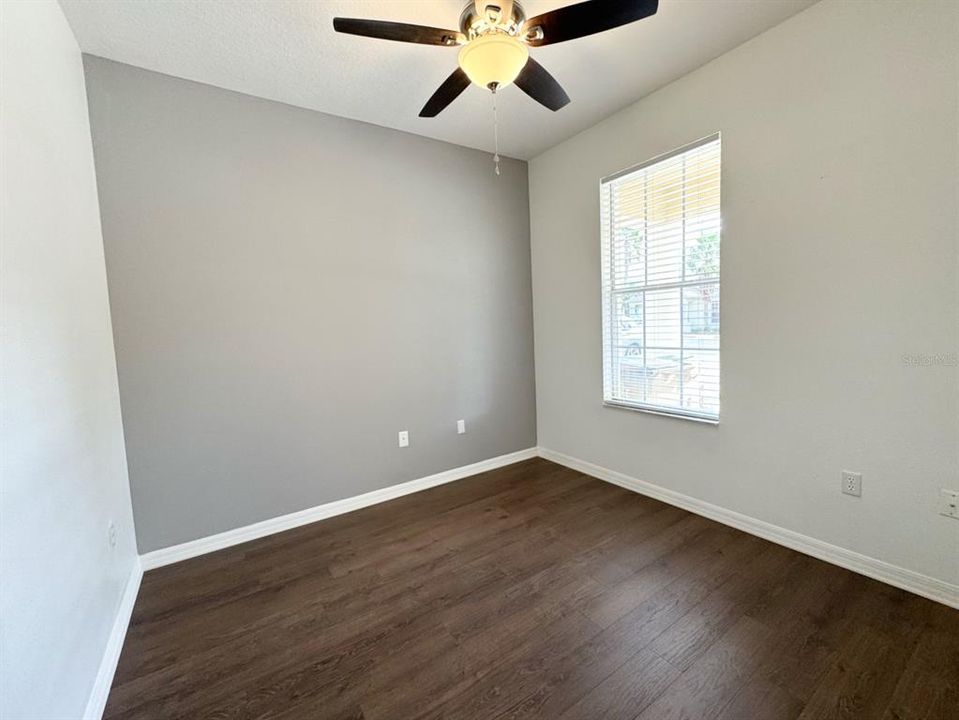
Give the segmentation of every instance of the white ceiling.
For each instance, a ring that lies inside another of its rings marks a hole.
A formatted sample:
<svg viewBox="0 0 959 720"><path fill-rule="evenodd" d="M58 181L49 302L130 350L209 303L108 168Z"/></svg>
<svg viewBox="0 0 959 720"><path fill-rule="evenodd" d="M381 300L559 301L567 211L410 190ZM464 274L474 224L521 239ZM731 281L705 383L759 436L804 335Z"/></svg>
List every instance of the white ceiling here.
<svg viewBox="0 0 959 720"><path fill-rule="evenodd" d="M334 33L333 16L384 19L456 29L465 0L59 0L84 52L194 81L486 150L492 149L492 123L489 93L472 86L436 119L418 118L420 108L456 65L457 49L392 42ZM573 102L555 114L542 107L511 85L498 95L501 153L528 159L813 4L816 0L660 0L659 12L651 18L601 34L530 51L565 87ZM524 4L528 17L567 4L571 0L527 0Z"/></svg>

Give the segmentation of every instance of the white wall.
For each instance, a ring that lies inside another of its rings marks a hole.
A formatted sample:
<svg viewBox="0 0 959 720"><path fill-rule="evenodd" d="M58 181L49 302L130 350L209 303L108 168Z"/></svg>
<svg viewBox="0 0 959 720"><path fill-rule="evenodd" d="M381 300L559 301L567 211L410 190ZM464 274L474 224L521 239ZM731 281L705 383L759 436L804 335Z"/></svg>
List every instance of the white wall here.
<svg viewBox="0 0 959 720"><path fill-rule="evenodd" d="M0 508L2 650L0 716L13 720L77 718L83 715L122 593L136 558L88 117L80 52L58 5L53 1L5 2L0 16L2 145L2 295L2 490ZM108 522L116 522L118 542L114 549L108 543Z"/></svg>
<svg viewBox="0 0 959 720"><path fill-rule="evenodd" d="M959 488L959 231L957 220L959 161L959 2L838 2L826 0L533 160L530 171L538 437L540 445L950 583L959 583L959 522L936 514L939 487ZM722 409L719 427L602 407L598 182L601 177L717 131L723 133ZM865 480L861 500L839 494L840 470L860 470ZM903 355L945 353L945 365L909 366Z"/></svg>

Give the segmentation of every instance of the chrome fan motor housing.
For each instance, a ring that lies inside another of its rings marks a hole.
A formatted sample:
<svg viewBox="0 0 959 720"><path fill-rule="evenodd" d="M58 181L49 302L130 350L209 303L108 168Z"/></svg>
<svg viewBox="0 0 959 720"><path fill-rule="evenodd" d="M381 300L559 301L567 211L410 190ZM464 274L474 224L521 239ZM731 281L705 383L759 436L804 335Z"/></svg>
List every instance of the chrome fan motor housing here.
<svg viewBox="0 0 959 720"><path fill-rule="evenodd" d="M510 2L499 2L493 1L482 2L478 4L485 9L481 12L477 12L477 3L467 2L460 16L460 30L468 40L494 32L504 33L513 36L518 36L526 19L525 13L520 3L514 0L511 4L508 18L504 13L504 6L509 6Z"/></svg>

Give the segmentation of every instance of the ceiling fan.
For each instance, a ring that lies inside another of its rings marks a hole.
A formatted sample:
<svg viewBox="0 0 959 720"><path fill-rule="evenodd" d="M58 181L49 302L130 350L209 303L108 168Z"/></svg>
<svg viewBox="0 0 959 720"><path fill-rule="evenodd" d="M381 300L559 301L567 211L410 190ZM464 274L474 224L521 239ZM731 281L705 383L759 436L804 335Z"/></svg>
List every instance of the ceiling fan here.
<svg viewBox="0 0 959 720"><path fill-rule="evenodd" d="M419 117L435 117L460 95L471 82L492 92L513 82L526 94L552 111L557 111L571 100L553 76L529 55L529 48L567 41L608 30L651 16L657 12L659 0L589 0L564 7L527 19L520 3L514 0L477 0L468 2L461 14L458 31L396 22L334 17L334 29L338 32L397 41L453 47L459 45L458 67L441 85L419 113Z"/></svg>

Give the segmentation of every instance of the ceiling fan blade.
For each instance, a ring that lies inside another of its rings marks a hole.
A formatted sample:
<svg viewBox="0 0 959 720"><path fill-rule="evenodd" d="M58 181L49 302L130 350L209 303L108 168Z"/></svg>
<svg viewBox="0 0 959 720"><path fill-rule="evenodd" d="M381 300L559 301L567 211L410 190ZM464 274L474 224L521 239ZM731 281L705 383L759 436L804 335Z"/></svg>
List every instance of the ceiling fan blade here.
<svg viewBox="0 0 959 720"><path fill-rule="evenodd" d="M427 102L419 113L419 117L435 117L459 96L471 82L462 69L457 68L440 86Z"/></svg>
<svg viewBox="0 0 959 720"><path fill-rule="evenodd" d="M531 57L515 81L516 86L532 98L554 112L560 109L570 102L570 98L553 76Z"/></svg>
<svg viewBox="0 0 959 720"><path fill-rule="evenodd" d="M465 37L457 31L403 23L351 18L342 18L336 17L333 21L334 29L338 32L369 37L405 42L434 45L449 46L465 43Z"/></svg>
<svg viewBox="0 0 959 720"><path fill-rule="evenodd" d="M647 17L656 13L658 8L658 0L587 0L533 17L526 21L523 30L531 34L527 38L528 45L536 47L571 40L615 28Z"/></svg>

